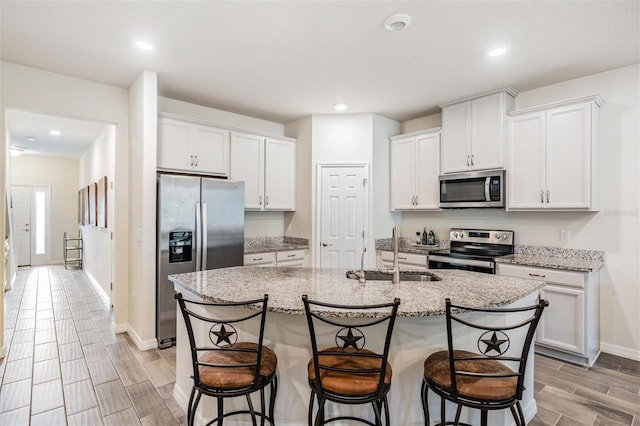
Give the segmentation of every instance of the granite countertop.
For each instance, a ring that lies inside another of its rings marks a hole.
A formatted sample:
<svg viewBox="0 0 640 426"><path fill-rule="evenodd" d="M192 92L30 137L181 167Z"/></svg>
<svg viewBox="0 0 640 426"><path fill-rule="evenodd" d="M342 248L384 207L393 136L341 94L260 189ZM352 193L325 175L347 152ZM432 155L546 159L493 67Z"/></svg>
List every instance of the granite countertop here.
<svg viewBox="0 0 640 426"><path fill-rule="evenodd" d="M305 249L309 249L309 243L308 239L289 237L257 237L253 238L246 238L244 246L244 254L251 254L294 250Z"/></svg>
<svg viewBox="0 0 640 426"><path fill-rule="evenodd" d="M514 250L514 254L496 258L497 263L520 265L582 272L590 272L599 270L604 264L604 252L593 250L586 250L542 247L534 246L516 246Z"/></svg>
<svg viewBox="0 0 640 426"><path fill-rule="evenodd" d="M516 301L543 287L545 282L456 270L443 270L431 271L443 281L414 282L403 282L394 285L389 281L368 281L364 285L346 277L347 269L286 268L242 266L174 275L169 276L177 291L183 291L206 300L233 302L257 298L269 293L268 311L297 315L305 315L301 297L305 293L313 300L345 304L375 304L392 302L396 297L401 299L398 317L419 317L444 315L445 298L451 298L452 303L470 307L481 307L502 306ZM326 316L347 316L343 311L327 309ZM375 317L383 313L374 310L363 312L366 316Z"/></svg>
<svg viewBox="0 0 640 426"><path fill-rule="evenodd" d="M430 246L418 245L406 238L402 237L399 240L398 251L404 253L423 254L427 254L432 251L450 248L449 247L449 241L440 241L438 244ZM391 242L391 238L387 239L377 239L375 243L376 250L392 251Z"/></svg>

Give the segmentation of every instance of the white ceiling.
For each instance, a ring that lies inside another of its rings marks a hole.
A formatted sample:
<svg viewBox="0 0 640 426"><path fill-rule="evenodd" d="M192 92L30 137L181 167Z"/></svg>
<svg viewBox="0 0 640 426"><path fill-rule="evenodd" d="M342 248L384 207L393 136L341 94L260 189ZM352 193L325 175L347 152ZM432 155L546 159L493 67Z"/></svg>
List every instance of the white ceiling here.
<svg viewBox="0 0 640 426"><path fill-rule="evenodd" d="M24 155L42 155L78 159L105 129L105 124L47 115L11 109L7 113L7 124L12 148L22 149ZM60 136L53 135L49 132L54 129L60 131ZM26 138L36 139L31 141Z"/></svg>
<svg viewBox="0 0 640 426"><path fill-rule="evenodd" d="M402 121L437 111L438 104L510 85L521 91L640 62L640 1L557 1L254 1L109 1L60 2L2 1L0 18L1 56L3 60L128 88L142 69L157 71L160 95L284 123L312 114L333 114L332 104L340 99L350 103L349 113L375 113ZM382 27L386 18L395 13L408 13L413 22L404 32L390 33ZM485 51L495 43L508 43L511 49L505 57L489 58ZM134 37L153 39L157 47L151 52L139 51L131 44Z"/></svg>

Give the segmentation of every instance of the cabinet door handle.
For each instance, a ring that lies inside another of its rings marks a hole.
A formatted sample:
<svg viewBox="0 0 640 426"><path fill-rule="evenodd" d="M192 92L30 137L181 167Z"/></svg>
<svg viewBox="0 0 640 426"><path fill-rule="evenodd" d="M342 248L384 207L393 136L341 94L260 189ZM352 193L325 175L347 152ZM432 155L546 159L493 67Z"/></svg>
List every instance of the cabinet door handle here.
<svg viewBox="0 0 640 426"><path fill-rule="evenodd" d="M193 166L194 166L194 159L193 155L190 155L190 165Z"/></svg>
<svg viewBox="0 0 640 426"><path fill-rule="evenodd" d="M268 206L269 201L268 196L265 196L265 206Z"/></svg>
<svg viewBox="0 0 640 426"><path fill-rule="evenodd" d="M197 168L198 164L198 156L196 155L194 156L195 160L195 165Z"/></svg>
<svg viewBox="0 0 640 426"><path fill-rule="evenodd" d="M474 154L472 154L471 157L471 166L475 165L474 164Z"/></svg>
<svg viewBox="0 0 640 426"><path fill-rule="evenodd" d="M550 190L547 190L546 193L546 197L547 203L550 203Z"/></svg>
<svg viewBox="0 0 640 426"><path fill-rule="evenodd" d="M262 204L262 195L260 195L259 198L258 204L261 206Z"/></svg>
<svg viewBox="0 0 640 426"><path fill-rule="evenodd" d="M259 258L253 258L253 261L261 261L264 259L261 257Z"/></svg>
<svg viewBox="0 0 640 426"><path fill-rule="evenodd" d="M467 155L467 166L468 166L472 165L470 163L470 155Z"/></svg>
<svg viewBox="0 0 640 426"><path fill-rule="evenodd" d="M401 260L405 260L406 262L407 258L406 257L398 256L398 259Z"/></svg>
<svg viewBox="0 0 640 426"><path fill-rule="evenodd" d="M540 190L540 202L543 203L544 203L544 190Z"/></svg>
<svg viewBox="0 0 640 426"><path fill-rule="evenodd" d="M291 258L297 256L294 254L290 254L292 255L287 255L287 258Z"/></svg>
<svg viewBox="0 0 640 426"><path fill-rule="evenodd" d="M419 199L417 194L415 197L415 204L416 206L419 205Z"/></svg>
<svg viewBox="0 0 640 426"><path fill-rule="evenodd" d="M547 276L543 274L539 274L529 273L529 276L533 277L544 278Z"/></svg>

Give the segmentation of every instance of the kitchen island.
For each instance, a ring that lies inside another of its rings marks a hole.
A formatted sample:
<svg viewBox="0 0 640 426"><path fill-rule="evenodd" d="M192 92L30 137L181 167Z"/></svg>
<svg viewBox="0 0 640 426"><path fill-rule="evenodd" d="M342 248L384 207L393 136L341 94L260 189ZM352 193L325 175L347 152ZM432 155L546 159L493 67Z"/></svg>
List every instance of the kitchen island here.
<svg viewBox="0 0 640 426"><path fill-rule="evenodd" d="M388 302L397 297L401 300L391 346L389 361L393 368L393 379L389 400L392 423L400 425L424 425L420 399L423 360L433 352L446 348L446 333L444 313L444 300L448 297L454 303L473 307L520 306L534 304L543 282L454 270L440 270L434 271L441 281L416 281L393 284L388 281L369 281L363 284L346 277L346 270L330 270L306 268L280 268L234 267L170 276L176 291L193 300L238 301L258 298L269 293L267 322L265 330L265 343L275 351L279 358L278 371L280 381L275 414L277 425L306 425L310 390L307 382L306 365L311 356L310 344L301 296L308 293L310 299L345 304L372 304ZM192 385L190 351L184 325L180 315L177 326L177 348L175 397L185 408ZM523 406L527 420L535 416L536 406L533 397L533 362L529 362ZM498 411L490 420L491 424L511 424L511 416ZM215 404L204 404L204 418L214 418ZM429 402L433 417L440 415L436 398ZM477 419L479 413L471 412L466 414L471 422ZM352 408L356 412L361 408L340 406L340 413ZM326 315L341 316L345 314L338 311L331 311ZM239 399L233 403L243 404L244 400ZM208 330L195 330L203 334Z"/></svg>

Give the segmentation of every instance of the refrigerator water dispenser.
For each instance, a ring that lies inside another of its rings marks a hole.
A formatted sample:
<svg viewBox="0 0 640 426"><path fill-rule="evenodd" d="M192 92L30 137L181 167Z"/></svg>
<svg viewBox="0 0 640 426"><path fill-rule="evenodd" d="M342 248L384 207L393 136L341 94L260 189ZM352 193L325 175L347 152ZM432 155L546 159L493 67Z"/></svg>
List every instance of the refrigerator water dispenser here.
<svg viewBox="0 0 640 426"><path fill-rule="evenodd" d="M192 231L183 231L179 232L169 232L169 263L173 263L190 262L192 259Z"/></svg>

